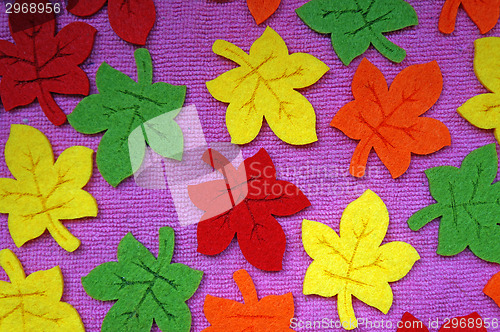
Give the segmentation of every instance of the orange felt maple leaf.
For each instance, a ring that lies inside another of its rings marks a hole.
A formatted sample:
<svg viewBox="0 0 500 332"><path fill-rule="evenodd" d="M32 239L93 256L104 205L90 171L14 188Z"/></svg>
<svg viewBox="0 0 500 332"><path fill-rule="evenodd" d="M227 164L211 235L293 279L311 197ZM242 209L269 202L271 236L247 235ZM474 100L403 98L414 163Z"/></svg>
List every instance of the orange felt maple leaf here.
<svg viewBox="0 0 500 332"><path fill-rule="evenodd" d="M488 296L493 299L498 306L500 306L500 272L498 272L488 281L483 290L484 294Z"/></svg>
<svg viewBox="0 0 500 332"><path fill-rule="evenodd" d="M439 20L439 29L442 33L449 34L454 31L456 18L459 6L462 5L467 14L479 29L481 34L484 34L491 30L496 24L500 15L500 0L448 0L444 3Z"/></svg>
<svg viewBox="0 0 500 332"><path fill-rule="evenodd" d="M207 295L204 304L204 313L211 325L202 332L223 332L230 331L234 332L247 331L262 332L266 331L285 332L291 332L295 331L289 328L290 322L294 315L294 305L292 293L288 293L283 295L270 295L262 298L259 302L254 284L250 276L246 270L240 269L233 274L233 278L242 294L245 303L241 303L236 301Z"/></svg>
<svg viewBox="0 0 500 332"><path fill-rule="evenodd" d="M429 154L437 151L451 143L449 131L445 125L436 119L421 117L438 99L442 90L442 74L436 61L407 67L398 74L389 88L383 75L377 67L370 63L367 59L363 59L354 76L352 84L352 90L355 100L343 106L332 119L331 126L339 129L349 137L360 141L355 150L350 165L350 172L353 176L360 177L364 175L369 152L373 148L394 179L400 176L410 167L411 153L423 155Z"/></svg>
<svg viewBox="0 0 500 332"><path fill-rule="evenodd" d="M258 25L265 21L268 18L277 10L280 4L281 0L247 0L247 4L249 9L257 24Z"/></svg>

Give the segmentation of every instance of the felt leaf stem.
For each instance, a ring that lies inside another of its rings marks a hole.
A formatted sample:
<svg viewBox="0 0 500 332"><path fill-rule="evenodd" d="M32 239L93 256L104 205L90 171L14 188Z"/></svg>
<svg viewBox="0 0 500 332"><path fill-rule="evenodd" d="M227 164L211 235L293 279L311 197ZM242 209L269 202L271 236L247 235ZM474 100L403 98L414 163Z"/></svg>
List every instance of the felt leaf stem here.
<svg viewBox="0 0 500 332"><path fill-rule="evenodd" d="M19 106L27 105L37 99L43 111L49 120L55 125L60 125L66 122L66 116L54 100L52 93L88 95L89 91L89 81L86 73L77 66L84 62L92 51L96 30L91 26L82 22L74 22L64 27L60 32L54 35L56 22L54 13L33 13L28 10L27 14L22 12L9 14L9 27L15 44L5 40L0 40L0 74L2 78L0 84L0 94L5 111L9 111ZM45 5L48 1L36 0L19 0L15 3L21 6Z"/></svg>
<svg viewBox="0 0 500 332"><path fill-rule="evenodd" d="M484 129L494 129L495 138L500 142L500 133L498 128L500 128L500 37L487 37L475 40L474 70L477 77L483 86L491 92L478 95L471 98L458 108L457 112L468 121L475 126Z"/></svg>
<svg viewBox="0 0 500 332"><path fill-rule="evenodd" d="M406 172L410 164L412 153L424 155L435 152L451 143L450 135L446 126L438 120L420 116L435 104L442 91L442 76L438 65L435 61L419 65L413 65L403 70L396 76L389 89L381 71L367 60L363 59L355 73L352 84L352 91L355 99L341 108L333 118L331 126L339 129L350 138L360 141L353 154L349 170L353 176L360 177L364 175L369 153L373 148L393 178L397 178Z"/></svg>
<svg viewBox="0 0 500 332"><path fill-rule="evenodd" d="M100 94L95 94L83 99L67 119L76 131L86 134L93 134L105 131L98 148L96 158L99 171L107 182L115 186L138 170L144 158L146 143L157 153L161 156L178 160L182 159L184 141L182 131L174 119L181 110L186 92L186 86L176 86L161 82L152 84L153 71L151 57L147 49L138 49L134 52L137 68L137 82L105 63L100 66L96 76L96 83Z"/></svg>
<svg viewBox="0 0 500 332"><path fill-rule="evenodd" d="M223 74L206 84L209 91L215 99L229 104L226 113L226 124L231 138L231 142L237 144L246 144L253 140L259 132L264 117L275 134L284 141L290 144L299 145L308 144L316 141L316 117L313 107L307 99L295 90L312 85L322 77L329 69L325 64L313 56L305 53L299 53L289 54L288 49L282 38L268 26L262 36L254 42L248 54L233 44L223 40L217 40L213 45L213 52L235 62L241 66Z"/></svg>
<svg viewBox="0 0 500 332"><path fill-rule="evenodd" d="M393 294L389 283L399 280L405 276L420 257L416 250L409 244L397 241L381 245L386 234L389 222L388 212L384 202L373 192L368 190L356 200L348 205L342 215L340 223L340 236L332 229L326 225L315 221L304 220L302 226L302 239L304 247L307 253L313 260L307 270L304 278L303 291L305 295L315 294L325 297L332 297L338 294L338 314L343 327L349 330L358 327L352 303L353 296L387 314L393 302Z"/></svg>
<svg viewBox="0 0 500 332"><path fill-rule="evenodd" d="M0 264L9 278L11 282L0 281L0 332L27 331L81 332L85 331L82 321L77 311L68 303L60 302L63 292L63 277L59 266L43 271L37 271L26 277L23 267L14 253L10 249L0 250Z"/></svg>
<svg viewBox="0 0 500 332"><path fill-rule="evenodd" d="M289 328L290 322L294 315L294 305L292 293L288 293L283 295L270 295L259 300L257 294L254 283L247 271L242 269L235 272L233 277L243 297L244 304L231 300L210 295L206 295L204 306L204 313L211 326L203 330L205 332L223 332L230 331L234 332L255 331L294 332Z"/></svg>
<svg viewBox="0 0 500 332"><path fill-rule="evenodd" d="M191 201L199 208L205 212L200 221L197 228L198 252L207 255L217 255L226 249L236 234L241 251L249 263L260 269L268 271L278 271L282 269L282 261L286 245L286 240L284 232L281 226L274 216L287 216L295 214L310 205L308 199L294 184L276 179L276 171L272 161L265 149L260 149L258 153L246 159L237 169L223 156L215 150L209 149L202 157L204 161L224 176L224 180L216 180L188 186L188 191Z"/></svg>
<svg viewBox="0 0 500 332"><path fill-rule="evenodd" d="M492 184L497 174L498 160L494 144L489 144L473 151L465 157L460 168L449 166L441 166L428 169L425 173L429 181L429 189L432 196L437 202L422 209L413 214L408 221L409 227L416 232L434 219L441 218L439 230L437 253L444 256L451 256L462 252L467 246L478 257L487 261L500 263L500 182Z"/></svg>
<svg viewBox="0 0 500 332"><path fill-rule="evenodd" d="M156 10L153 0L68 0L68 10L73 14L81 17L93 15L103 7L107 1L108 16L111 27L120 38L133 44L141 45L145 45L147 38L155 23L156 17Z"/></svg>
<svg viewBox="0 0 500 332"><path fill-rule="evenodd" d="M462 6L471 19L479 29L481 34L484 34L491 30L496 24L500 15L500 0L483 0L479 1L475 0L446 0L442 9L439 20L439 29L442 33L449 34L455 30L455 23L459 7Z"/></svg>
<svg viewBox="0 0 500 332"><path fill-rule="evenodd" d="M405 50L388 40L383 33L402 29L409 26L418 25L417 15L413 7L403 0L344 0L340 1L320 0L311 0L296 10L299 17L312 29L320 33L331 34L332 45L336 53L344 65L349 65L354 58L364 53L371 44L383 55L391 61L399 63L405 58L406 54Z"/></svg>
<svg viewBox="0 0 500 332"><path fill-rule="evenodd" d="M174 247L174 230L169 227L162 227L159 232L159 251L157 259L139 242L129 233L120 241L117 252L117 262L110 262L104 263L95 268L86 276L82 278L82 284L88 295L95 299L103 301L117 301L107 314L102 324L102 332L114 331L119 332L124 331L145 332L150 331L154 320L162 332L177 332L190 331L191 323L191 313L185 302L192 297L200 284L203 272L191 268L183 264L171 263Z"/></svg>
<svg viewBox="0 0 500 332"><path fill-rule="evenodd" d="M0 178L0 213L9 213L8 223L10 233L15 244L19 247L28 241L38 237L47 229L60 246L71 253L80 246L80 240L71 234L63 225L61 220L95 217L98 211L96 200L87 192L82 189L88 182L92 174L92 150L82 146L74 146L64 150L55 163L51 146L44 134L32 127L25 125L12 125L10 135L5 147L5 160L8 167L15 179L7 178Z"/></svg>

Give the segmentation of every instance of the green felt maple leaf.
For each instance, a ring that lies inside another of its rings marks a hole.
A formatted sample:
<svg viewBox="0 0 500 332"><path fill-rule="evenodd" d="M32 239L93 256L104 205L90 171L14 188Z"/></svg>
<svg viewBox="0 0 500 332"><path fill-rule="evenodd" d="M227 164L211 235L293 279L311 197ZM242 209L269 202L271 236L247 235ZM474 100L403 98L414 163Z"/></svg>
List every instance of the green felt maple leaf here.
<svg viewBox="0 0 500 332"><path fill-rule="evenodd" d="M162 227L159 232L159 248L158 259L129 233L120 241L117 252L118 262L108 262L100 265L91 271L87 276L82 278L82 284L88 295L97 300L106 301L117 300L106 316L102 324L102 331L131 331L138 332L151 330L153 319L163 332L172 331L178 332L190 331L191 321L191 313L185 302L192 296L199 286L203 272L191 268L183 264L176 263L170 264L174 248L174 230L169 227Z"/></svg>
<svg viewBox="0 0 500 332"><path fill-rule="evenodd" d="M414 231L418 230L434 219L441 217L439 229L439 243L437 249L438 254L446 256L456 255L468 247L478 257L487 261L500 263L500 182L492 183L497 175L498 160L494 143L490 144L472 151L463 161L460 168L448 166L440 166L429 169L425 172L429 182L430 193L437 202L418 211L408 219L408 226Z"/></svg>
<svg viewBox="0 0 500 332"><path fill-rule="evenodd" d="M97 151L96 162L100 173L108 183L115 186L138 170L144 158L147 143L155 152L164 157L181 160L183 149L183 135L179 125L173 120L180 111L185 99L186 86L176 86L161 82L152 84L152 77L153 73L151 57L147 49L137 49L134 54L136 60L138 81L136 82L129 77L105 63L100 66L96 75L96 84L100 93L89 96L83 99L68 117L69 123L79 132L86 134L93 134L106 131L102 138Z"/></svg>
<svg viewBox="0 0 500 332"><path fill-rule="evenodd" d="M331 34L332 44L335 51L344 65L348 65L356 57L364 53L371 43L379 52L391 61L399 63L406 57L406 51L388 40L382 33L397 30L418 24L417 14L411 5L402 0L344 0L340 1L322 0L312 0L295 10L299 17L312 29L320 33Z"/></svg>

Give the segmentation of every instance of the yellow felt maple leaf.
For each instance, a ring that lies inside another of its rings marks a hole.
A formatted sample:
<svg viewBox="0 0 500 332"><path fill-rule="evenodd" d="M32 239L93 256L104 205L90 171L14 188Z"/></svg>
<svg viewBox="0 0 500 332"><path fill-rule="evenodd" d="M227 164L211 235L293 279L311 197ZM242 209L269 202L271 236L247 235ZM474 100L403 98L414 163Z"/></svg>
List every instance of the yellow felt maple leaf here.
<svg viewBox="0 0 500 332"><path fill-rule="evenodd" d="M82 146L74 146L67 149L61 154L55 164L52 148L46 136L35 128L25 125L12 125L10 135L5 147L5 160L10 171L16 179L0 178L0 213L9 213L8 226L14 243L19 247L28 241L38 237L47 229L60 246L71 252L77 249L80 244L80 240L73 236L61 223L61 219L75 219L90 216L95 217L97 213L97 204L94 198L81 188L86 185L92 175L92 150Z"/></svg>
<svg viewBox="0 0 500 332"><path fill-rule="evenodd" d="M340 225L340 237L329 227L319 222L304 220L302 227L302 239L304 247L309 256L314 260L308 268L304 277L303 291L304 295L315 294L326 297L332 297L338 294L338 314L344 328L353 329L357 327L357 322L352 304L352 296L380 310L385 314L389 311L393 301L393 294L388 282L394 282L405 276L420 257L415 249L409 244L402 242L391 242L380 246L388 228L389 218L387 209L384 203L374 192L367 190L362 196L347 206L342 215Z"/></svg>
<svg viewBox="0 0 500 332"><path fill-rule="evenodd" d="M48 270L34 272L27 277L19 260L11 250L5 249L0 252L0 264L8 276L11 282L0 281L0 332L29 331L64 332L68 331L75 332L84 331L84 327L78 312L68 303L60 302L63 292L63 276L58 266Z"/></svg>
<svg viewBox="0 0 500 332"><path fill-rule="evenodd" d="M313 56L305 53L299 53L289 54L287 46L281 37L272 28L267 27L263 35L254 42L248 54L232 43L222 40L217 40L213 45L213 52L237 63L241 66L231 70L208 82L207 87L212 96L218 100L229 104L226 114L226 124L233 144L245 144L253 140L259 132L264 117L275 134L281 139L289 144L300 145L312 143L317 140L316 131L316 117L313 107L307 99L294 89L304 88L313 84L321 78L329 69L324 63Z"/></svg>
<svg viewBox="0 0 500 332"><path fill-rule="evenodd" d="M477 127L484 129L494 129L495 138L500 142L500 46L500 37L487 37L475 40L474 70L477 77L483 86L487 88L491 93L480 94L469 99L462 106L457 109L458 113L472 124Z"/></svg>

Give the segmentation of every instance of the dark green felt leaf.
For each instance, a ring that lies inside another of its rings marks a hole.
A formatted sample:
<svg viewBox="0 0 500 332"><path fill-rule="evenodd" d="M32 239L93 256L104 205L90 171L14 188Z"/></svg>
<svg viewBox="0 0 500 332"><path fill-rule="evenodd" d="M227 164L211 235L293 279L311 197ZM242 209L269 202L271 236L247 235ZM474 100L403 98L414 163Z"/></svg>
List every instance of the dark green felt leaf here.
<svg viewBox="0 0 500 332"><path fill-rule="evenodd" d="M456 255L467 247L478 257L487 261L500 263L500 182L492 184L496 176L498 165L498 161L495 144L490 144L473 151L464 159L460 168L448 166L435 167L426 171L431 194L437 202L418 211L408 219L408 226L415 232L434 219L441 217L437 253L446 256Z"/></svg>
<svg viewBox="0 0 500 332"><path fill-rule="evenodd" d="M392 61L399 63L405 58L406 54L404 50L387 39L382 33L393 31L418 24L417 14L411 5L402 0L344 0L340 1L324 0L312 0L297 9L296 13L310 28L320 33L331 34L333 48L343 63L347 65L356 57L364 53L371 44L383 55Z"/></svg>
<svg viewBox="0 0 500 332"><path fill-rule="evenodd" d="M163 332L172 331L189 331L191 324L191 314L185 302L192 296L199 286L203 272L178 263L170 264L174 248L174 233L171 227L164 227L160 229L158 259L129 233L120 242L117 252L117 262L109 262L99 265L86 276L82 278L82 284L88 295L95 299L104 301L117 300L104 319L102 326L102 331L150 331L154 320Z"/></svg>
<svg viewBox="0 0 500 332"><path fill-rule="evenodd" d="M86 134L93 134L106 131L99 145L96 158L99 171L109 184L115 186L138 170L144 158L146 143L157 153L164 157L181 160L184 146L182 131L174 119L180 111L185 99L186 86L176 86L161 82L152 84L152 62L149 52L145 49L137 49L135 53L138 81L134 80L105 63L100 66L96 76L96 83L99 93L85 98L80 102L72 113L68 117L68 121L76 131Z"/></svg>

